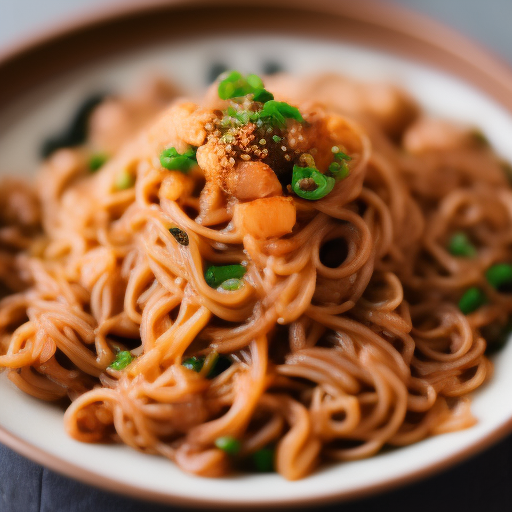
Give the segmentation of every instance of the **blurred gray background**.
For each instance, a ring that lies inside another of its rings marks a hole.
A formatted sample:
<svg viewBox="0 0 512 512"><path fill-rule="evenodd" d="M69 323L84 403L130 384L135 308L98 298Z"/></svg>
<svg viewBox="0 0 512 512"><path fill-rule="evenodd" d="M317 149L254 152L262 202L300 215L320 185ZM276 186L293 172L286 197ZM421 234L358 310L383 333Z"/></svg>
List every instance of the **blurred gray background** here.
<svg viewBox="0 0 512 512"><path fill-rule="evenodd" d="M496 54L512 64L512 0L394 0L394 2L428 15L456 29L467 36L482 43ZM27 37L43 32L71 18L78 18L99 8L103 9L120 4L127 3L122 0L0 0L0 53ZM134 4L134 0L128 1Z"/></svg>

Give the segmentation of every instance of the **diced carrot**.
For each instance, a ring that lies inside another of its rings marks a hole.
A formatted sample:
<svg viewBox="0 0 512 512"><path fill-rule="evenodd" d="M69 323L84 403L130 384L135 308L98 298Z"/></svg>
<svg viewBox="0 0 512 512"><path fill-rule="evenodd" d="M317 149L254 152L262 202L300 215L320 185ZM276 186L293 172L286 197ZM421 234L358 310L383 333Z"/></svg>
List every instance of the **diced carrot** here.
<svg viewBox="0 0 512 512"><path fill-rule="evenodd" d="M246 203L240 203L235 206L233 219L235 225L244 235L249 234L259 239L263 239L275 237L279 237L291 232L296 221L296 211L292 197L287 197L278 196L276 197L262 198Z"/></svg>

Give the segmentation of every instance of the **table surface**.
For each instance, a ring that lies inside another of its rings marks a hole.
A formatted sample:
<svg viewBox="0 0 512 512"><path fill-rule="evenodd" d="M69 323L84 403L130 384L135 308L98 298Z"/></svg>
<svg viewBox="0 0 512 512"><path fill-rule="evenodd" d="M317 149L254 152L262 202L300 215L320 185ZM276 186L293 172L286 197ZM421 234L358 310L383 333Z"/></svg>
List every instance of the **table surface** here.
<svg viewBox="0 0 512 512"><path fill-rule="evenodd" d="M420 482L386 493L352 502L323 507L322 511L361 512L424 512L446 512L455 510L497 512L512 511L512 435L497 445L457 466ZM181 509L136 501L95 489L57 474L32 462L0 445L0 512L88 512L92 511L127 512L153 512L176 511ZM512 16L512 0L395 0L397 4L422 12L447 24L487 47L503 60L512 65L512 32L509 27ZM0 54L27 38L101 7L120 5L123 0L0 0Z"/></svg>

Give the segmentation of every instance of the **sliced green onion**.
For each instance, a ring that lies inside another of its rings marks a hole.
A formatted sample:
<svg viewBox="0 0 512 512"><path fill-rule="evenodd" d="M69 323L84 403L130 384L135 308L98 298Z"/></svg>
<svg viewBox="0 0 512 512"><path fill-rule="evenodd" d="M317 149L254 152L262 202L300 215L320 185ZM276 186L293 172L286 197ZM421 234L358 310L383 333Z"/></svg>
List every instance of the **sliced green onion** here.
<svg viewBox="0 0 512 512"><path fill-rule="evenodd" d="M501 288L512 284L512 265L504 263L492 265L486 272L486 277L488 281L494 288L498 290Z"/></svg>
<svg viewBox="0 0 512 512"><path fill-rule="evenodd" d="M331 149L334 154L334 158L340 162L345 161L351 161L352 157L341 151L339 149L337 146L333 146Z"/></svg>
<svg viewBox="0 0 512 512"><path fill-rule="evenodd" d="M273 135L272 138L275 143L279 143L282 139L281 137L277 135Z"/></svg>
<svg viewBox="0 0 512 512"><path fill-rule="evenodd" d="M262 89L255 92L253 97L253 101L263 103L265 103L274 99L274 97L272 93L271 93L265 89Z"/></svg>
<svg viewBox="0 0 512 512"><path fill-rule="evenodd" d="M232 456L236 455L240 452L241 446L241 442L233 436L225 436L215 439L215 446L228 454Z"/></svg>
<svg viewBox="0 0 512 512"><path fill-rule="evenodd" d="M116 356L115 360L108 367L115 370L122 370L128 366L132 362L134 358L129 351L119 351Z"/></svg>
<svg viewBox="0 0 512 512"><path fill-rule="evenodd" d="M187 149L184 153L180 154L173 146L163 151L160 156L160 162L163 167L169 170L176 170L185 173L189 173L190 169L197 165L196 154L196 150L192 148Z"/></svg>
<svg viewBox="0 0 512 512"><path fill-rule="evenodd" d="M107 161L109 157L104 153L97 153L92 155L89 159L88 166L91 173L93 173L100 169L106 162Z"/></svg>
<svg viewBox="0 0 512 512"><path fill-rule="evenodd" d="M169 229L170 234L171 234L180 245L184 246L188 246L189 244L189 238L187 233L179 228L175 227Z"/></svg>
<svg viewBox="0 0 512 512"><path fill-rule="evenodd" d="M307 167L300 167L296 165L293 168L292 181L291 185L293 190L299 197L310 200L317 200L322 198L331 192L335 184L335 179L323 174L315 168ZM313 188L313 182L316 187L317 188Z"/></svg>
<svg viewBox="0 0 512 512"><path fill-rule="evenodd" d="M135 178L129 171L125 170L120 174L118 175L115 181L115 188L118 190L125 190L130 188L134 186L135 182Z"/></svg>
<svg viewBox="0 0 512 512"><path fill-rule="evenodd" d="M459 256L463 257L472 258L477 255L477 250L471 242L468 237L464 232L456 232L450 239L448 245L448 249L451 254L455 256Z"/></svg>
<svg viewBox="0 0 512 512"><path fill-rule="evenodd" d="M232 364L230 359L226 356L213 351L206 356L193 356L183 361L182 366L199 374L204 369L203 373L207 379L213 379L229 368Z"/></svg>
<svg viewBox="0 0 512 512"><path fill-rule="evenodd" d="M270 472L274 471L274 450L270 448L263 448L252 454L252 460L256 469L260 472Z"/></svg>
<svg viewBox="0 0 512 512"><path fill-rule="evenodd" d="M243 266L238 264L233 265L217 266L209 266L205 273L205 277L206 283L211 287L217 289L221 284L230 279L241 279L245 274L247 269Z"/></svg>
<svg viewBox="0 0 512 512"><path fill-rule="evenodd" d="M476 287L471 287L465 292L459 301L458 306L462 313L466 315L470 314L478 309L487 302L487 298L483 291Z"/></svg>
<svg viewBox="0 0 512 512"><path fill-rule="evenodd" d="M281 128L286 128L286 119L293 119L301 123L305 122L298 108L292 106L285 102L280 102L273 100L265 102L262 110L259 113L259 118L274 126Z"/></svg>
<svg viewBox="0 0 512 512"><path fill-rule="evenodd" d="M193 356L189 358L188 358L181 363L184 367L190 370L194 371L198 373L200 372L203 366L205 358L204 356Z"/></svg>
<svg viewBox="0 0 512 512"><path fill-rule="evenodd" d="M235 278L230 278L232 279L228 279L222 283L221 283L220 287L224 290L229 291L235 291L240 289L243 285L243 281L239 279Z"/></svg>
<svg viewBox="0 0 512 512"><path fill-rule="evenodd" d="M332 162L329 166L329 170L332 175L336 181L342 180L349 176L350 170L346 162L342 162L341 164L337 162Z"/></svg>
<svg viewBox="0 0 512 512"><path fill-rule="evenodd" d="M250 74L246 77L236 71L230 71L221 76L225 77L219 82L218 89L218 94L221 99L226 100L245 96L249 94L253 94L253 100L263 103L273 100L274 96L268 91L264 87L263 81L258 75Z"/></svg>

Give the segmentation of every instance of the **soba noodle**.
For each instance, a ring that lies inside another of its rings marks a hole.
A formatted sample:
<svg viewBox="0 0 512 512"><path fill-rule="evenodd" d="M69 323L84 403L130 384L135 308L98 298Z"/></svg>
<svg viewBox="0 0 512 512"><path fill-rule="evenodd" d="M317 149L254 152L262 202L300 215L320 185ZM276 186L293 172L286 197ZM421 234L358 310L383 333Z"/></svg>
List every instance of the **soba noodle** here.
<svg viewBox="0 0 512 512"><path fill-rule="evenodd" d="M512 309L510 290L512 251L512 195L502 163L477 131L425 116L408 95L387 84L360 84L331 74L301 80L284 75L268 78L265 85L228 100L220 100L216 83L198 103L174 97L174 89L161 84L132 98L109 98L93 111L86 145L55 151L43 164L34 187L10 178L0 190L0 280L3 298L0 303L0 365L8 369L9 379L24 392L43 400L63 400L65 429L74 439L87 442L121 442L141 451L167 456L185 471L204 476L223 476L267 452L275 469L288 480L303 478L326 459L349 460L372 456L384 446L399 446L474 425L468 395L492 375L492 366L485 354L487 343L499 343ZM204 276L210 266L237 265L239 276L213 285ZM92 151L110 155L98 173L87 168ZM316 192L325 179L334 189L317 199L300 198ZM260 91L272 91L280 104L266 97L253 101ZM170 168L165 168L159 157L170 148ZM292 184L292 171L311 173ZM121 353L129 359L122 364L113 363Z"/></svg>

